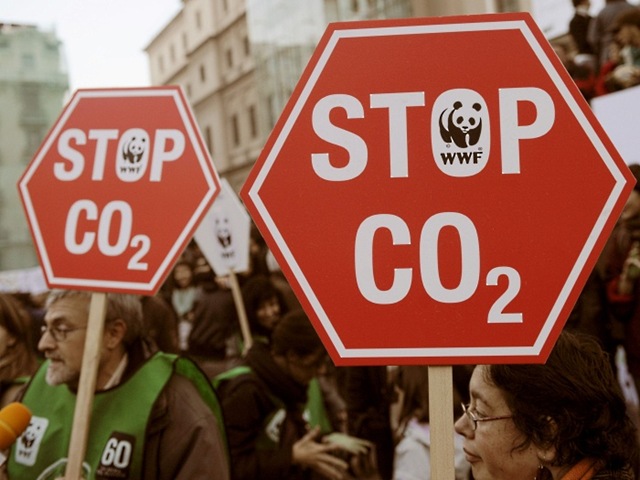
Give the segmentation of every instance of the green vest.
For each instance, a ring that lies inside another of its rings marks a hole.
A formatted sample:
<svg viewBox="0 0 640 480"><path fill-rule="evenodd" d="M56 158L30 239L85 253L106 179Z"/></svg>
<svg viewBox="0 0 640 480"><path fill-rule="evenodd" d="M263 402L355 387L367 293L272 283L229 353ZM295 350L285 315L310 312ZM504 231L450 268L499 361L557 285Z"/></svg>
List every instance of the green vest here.
<svg viewBox="0 0 640 480"><path fill-rule="evenodd" d="M313 427L319 425L321 428L321 434L327 434L333 431L325 406L321 389L317 378L313 378L309 384L307 392L307 403L302 417ZM257 440L257 447L260 449L272 449L277 447L279 443L279 439L280 427L285 418L286 414L283 402L273 395L269 393L269 395L276 407L267 417L264 421L260 436ZM253 373L251 367L244 365L240 365L235 367L216 376L212 382L215 388L219 389L222 384L234 378L239 376Z"/></svg>
<svg viewBox="0 0 640 480"><path fill-rule="evenodd" d="M83 465L83 478L99 480L114 479L142 479L145 434L152 408L161 392L174 372L189 378L196 386L204 400L216 415L223 434L223 426L221 412L214 392L205 375L189 360L171 355L158 353L150 359L127 381L110 390L95 393L93 402L89 437ZM48 361L35 374L25 393L22 401L31 411L33 415L29 426L12 448L8 460L9 478L43 480L61 477L64 472L73 422L76 396L66 385L49 386L45 379Z"/></svg>

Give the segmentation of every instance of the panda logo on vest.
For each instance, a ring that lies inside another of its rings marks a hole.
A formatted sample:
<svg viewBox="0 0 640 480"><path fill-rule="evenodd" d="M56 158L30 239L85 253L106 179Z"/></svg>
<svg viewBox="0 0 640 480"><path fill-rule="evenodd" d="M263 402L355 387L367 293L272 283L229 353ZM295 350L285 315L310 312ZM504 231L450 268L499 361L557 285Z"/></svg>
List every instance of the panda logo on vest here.
<svg viewBox="0 0 640 480"><path fill-rule="evenodd" d="M36 461L42 440L49 424L49 419L33 415L27 428L21 435L16 443L15 450L15 459L17 463L29 466L33 466Z"/></svg>
<svg viewBox="0 0 640 480"><path fill-rule="evenodd" d="M431 138L434 161L442 172L450 176L459 177L467 177L477 174L486 166L489 157L490 143L490 129L488 113L486 103L479 93L468 89L451 89L438 97L433 107L431 123Z"/></svg>

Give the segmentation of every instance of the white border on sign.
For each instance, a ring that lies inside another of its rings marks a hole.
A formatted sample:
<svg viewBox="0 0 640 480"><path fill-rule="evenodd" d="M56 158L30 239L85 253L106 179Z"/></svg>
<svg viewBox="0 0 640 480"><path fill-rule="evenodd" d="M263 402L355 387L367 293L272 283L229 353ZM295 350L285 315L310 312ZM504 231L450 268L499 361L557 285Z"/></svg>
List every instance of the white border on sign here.
<svg viewBox="0 0 640 480"><path fill-rule="evenodd" d="M588 258L604 228L609 216L621 194L626 183L625 178L551 62L525 21L492 22L384 27L343 30L334 31L301 93L248 193L278 245L305 294L339 354L343 358L350 358L425 357L464 357L535 356L539 355ZM533 346L499 347L392 348L346 348L342 342L259 195L260 190L283 145L332 53L341 39L477 31L520 30L541 63L603 160L615 181L615 185L559 295Z"/></svg>
<svg viewBox="0 0 640 480"><path fill-rule="evenodd" d="M202 150L198 136L195 131L191 117L186 110L178 89L126 89L78 91L73 97L39 151L37 157L32 161L20 182L19 186L30 221L34 237L41 255L42 266L50 282L60 286L93 288L98 290L105 289L151 291L171 265L172 261L178 253L178 249L187 239L187 235L194 227L196 220L200 218L205 208L217 191L215 181ZM115 97L172 97L175 103L194 150L209 189L164 259L149 282L133 282L83 279L64 277L56 277L53 271L29 193L27 185L50 148L79 102L82 98L113 98Z"/></svg>

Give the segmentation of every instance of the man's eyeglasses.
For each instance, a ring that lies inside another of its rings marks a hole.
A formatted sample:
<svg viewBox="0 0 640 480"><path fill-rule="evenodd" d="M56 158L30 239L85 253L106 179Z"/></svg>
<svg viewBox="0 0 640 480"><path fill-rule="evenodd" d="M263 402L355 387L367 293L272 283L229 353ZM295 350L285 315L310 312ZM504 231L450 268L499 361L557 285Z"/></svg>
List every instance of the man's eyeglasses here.
<svg viewBox="0 0 640 480"><path fill-rule="evenodd" d="M471 409L470 405L466 405L462 402L462 409L468 420L471 422L472 428L475 432L478 422L483 422L513 418L513 415L495 416L483 417L479 417L476 412Z"/></svg>
<svg viewBox="0 0 640 480"><path fill-rule="evenodd" d="M55 327L57 326L49 327L44 325L40 328L42 337L48 331L56 342L64 342L67 338L68 334L78 330L83 330L88 327L78 327L74 328L62 327Z"/></svg>

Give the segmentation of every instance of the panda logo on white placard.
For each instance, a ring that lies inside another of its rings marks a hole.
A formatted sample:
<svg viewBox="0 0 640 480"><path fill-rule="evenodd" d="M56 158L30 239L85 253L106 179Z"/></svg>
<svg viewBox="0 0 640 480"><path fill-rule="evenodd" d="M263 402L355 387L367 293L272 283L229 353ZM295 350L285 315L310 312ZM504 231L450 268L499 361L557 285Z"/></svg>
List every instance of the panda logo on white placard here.
<svg viewBox="0 0 640 480"><path fill-rule="evenodd" d="M490 143L490 124L486 103L479 93L469 89L452 89L439 96L434 104L431 122L431 135L433 158L440 170L450 176L465 177L477 174L486 166L489 157Z"/></svg>

